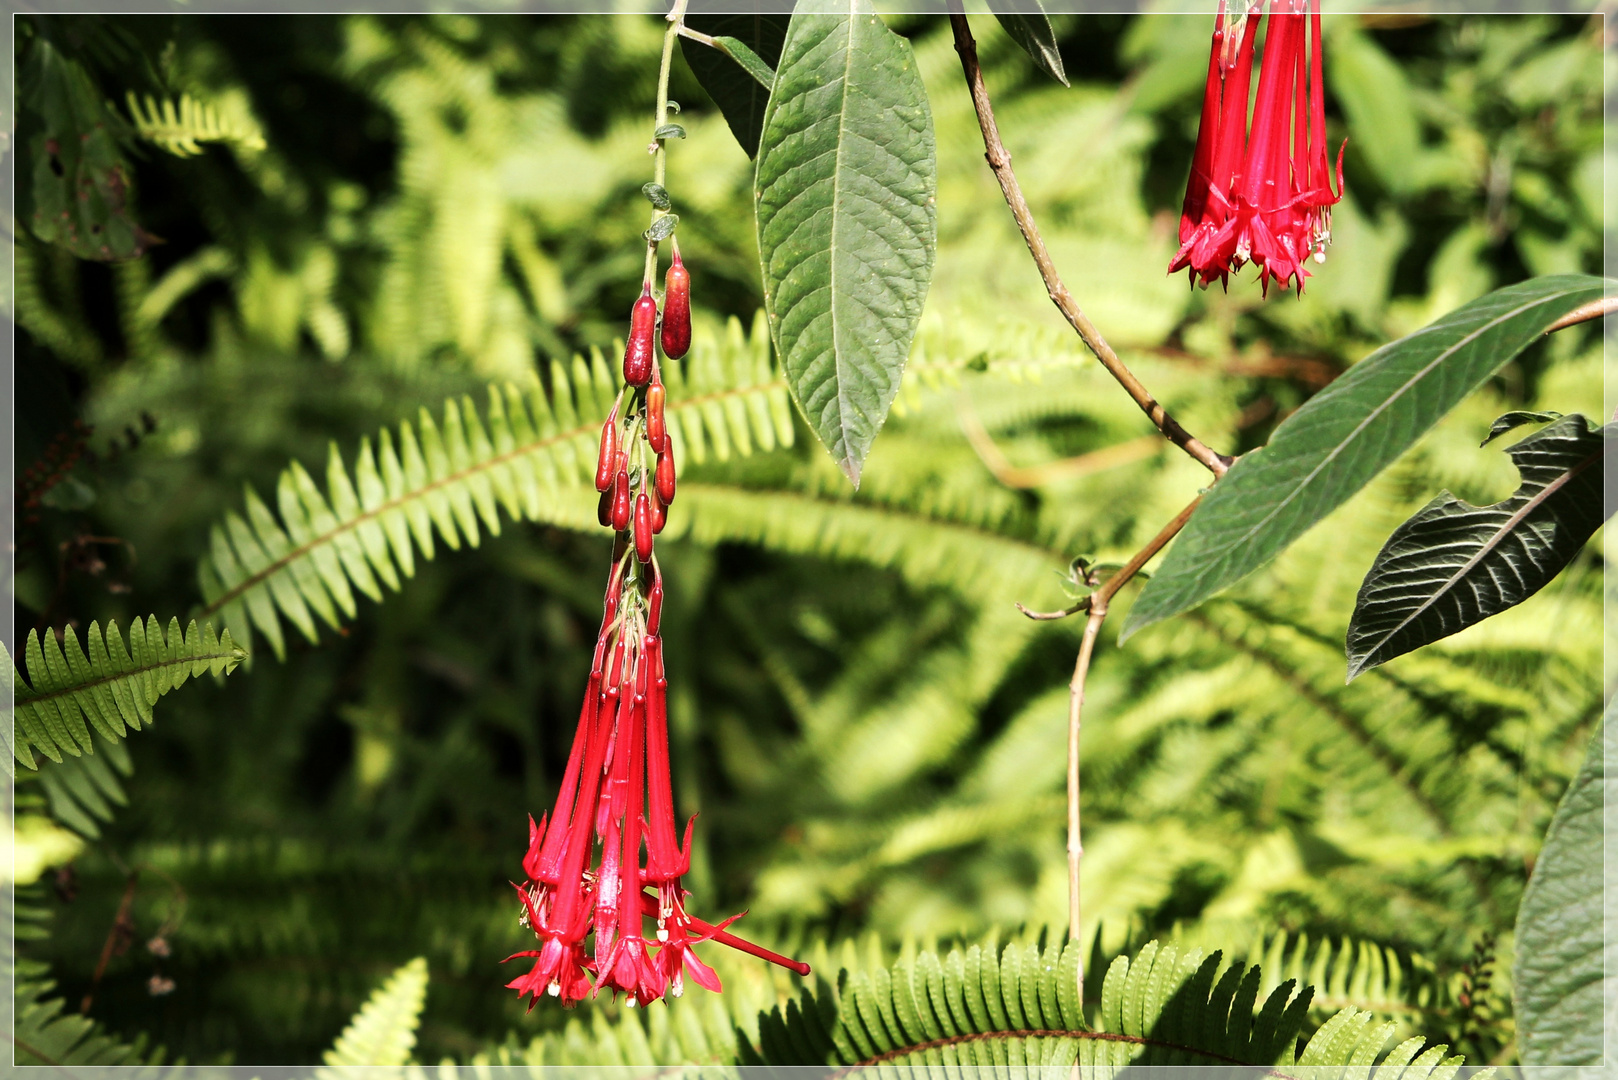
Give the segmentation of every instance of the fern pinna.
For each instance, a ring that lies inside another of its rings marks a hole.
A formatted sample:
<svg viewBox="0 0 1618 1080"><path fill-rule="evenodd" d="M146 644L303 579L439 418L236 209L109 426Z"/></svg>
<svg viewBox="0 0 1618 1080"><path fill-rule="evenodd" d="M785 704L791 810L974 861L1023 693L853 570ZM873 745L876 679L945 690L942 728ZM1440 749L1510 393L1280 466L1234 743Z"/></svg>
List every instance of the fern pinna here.
<svg viewBox="0 0 1618 1080"><path fill-rule="evenodd" d="M275 497L280 519L254 492L246 494L246 518L234 513L213 529L210 551L199 570L207 617L217 616L246 643L255 627L278 656L284 655L283 615L311 642L317 638L315 616L333 628L356 613L355 590L376 601L414 573L416 557L434 558L437 537L452 550L479 544L484 531L500 534L502 509L511 520L548 521L583 528L593 519L593 491L584 485L596 470L597 439L618 392L601 352L593 350L589 360L575 354L571 365L552 362L548 388L534 375L525 389L510 383L489 387L486 407L481 413L469 397L445 402L441 425L424 408L415 425L401 421L396 438L388 429L362 442L351 474L335 444L331 447L325 493L297 462L282 473ZM673 462L700 462L792 444L794 432L785 384L771 361L767 331L760 314L749 335L733 317L721 336L700 333L688 360L660 368L667 394L666 421Z"/></svg>

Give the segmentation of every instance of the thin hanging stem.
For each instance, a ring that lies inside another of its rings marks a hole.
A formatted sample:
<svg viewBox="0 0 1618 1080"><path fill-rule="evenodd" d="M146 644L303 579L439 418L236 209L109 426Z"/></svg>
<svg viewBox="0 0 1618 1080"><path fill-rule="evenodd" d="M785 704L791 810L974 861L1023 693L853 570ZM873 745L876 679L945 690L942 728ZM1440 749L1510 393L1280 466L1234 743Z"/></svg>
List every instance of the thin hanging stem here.
<svg viewBox="0 0 1618 1080"><path fill-rule="evenodd" d="M954 39L982 132L987 159L1044 282L1049 297L1097 359L1130 396L1164 436L1218 477L1226 472L1233 460L1216 452L1186 431L1134 376L1079 307L1059 275L1011 167L1011 157L1002 144L977 57L976 45L959 0L950 0L950 17Z"/></svg>
<svg viewBox="0 0 1618 1080"><path fill-rule="evenodd" d="M668 92L674 47L682 29L688 0L675 0L667 18L669 24L663 44L658 79L654 131L668 123ZM660 187L665 186L667 153L663 139L655 138L647 148L653 157L653 182ZM644 280L650 282L654 280L656 272L657 242L648 239ZM655 207L651 216L652 224L669 212Z"/></svg>

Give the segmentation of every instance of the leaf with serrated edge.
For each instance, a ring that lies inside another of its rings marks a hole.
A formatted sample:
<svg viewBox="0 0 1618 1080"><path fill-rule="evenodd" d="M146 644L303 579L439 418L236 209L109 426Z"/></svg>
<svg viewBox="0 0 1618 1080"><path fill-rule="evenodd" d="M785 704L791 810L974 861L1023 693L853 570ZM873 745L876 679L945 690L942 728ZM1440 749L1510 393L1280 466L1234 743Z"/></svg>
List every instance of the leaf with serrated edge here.
<svg viewBox="0 0 1618 1080"><path fill-rule="evenodd" d="M1587 275L1559 275L1531 279L1496 291L1466 305L1416 333L1381 348L1349 370L1280 424L1267 445L1244 456L1209 491L1130 610L1121 639L1152 623L1190 609L1259 568L1360 489L1456 405L1541 335L1562 315L1601 295L1608 283Z"/></svg>
<svg viewBox="0 0 1618 1080"><path fill-rule="evenodd" d="M817 435L853 483L896 394L931 276L936 238L936 163L930 108L910 44L887 29L866 0L851 0L837 9L826 4L800 5L792 18L766 114L757 165L755 198L766 310L791 391Z"/></svg>
<svg viewBox="0 0 1618 1080"><path fill-rule="evenodd" d="M1507 449L1520 474L1522 483L1511 497L1492 505L1477 508L1444 492L1396 529L1377 556L1359 591L1347 636L1348 678L1504 611L1533 595L1566 567L1604 519L1601 464L1618 445L1618 424L1598 430L1574 413Z"/></svg>
<svg viewBox="0 0 1618 1080"><path fill-rule="evenodd" d="M1613 797L1605 770L1613 764L1613 734L1608 730L1618 710L1617 698L1608 707L1589 744L1583 765L1564 795L1554 815L1519 909L1515 932L1516 954L1513 978L1518 1047L1524 1066L1574 1066L1602 1064L1604 1042L1603 957L1604 886L1610 890L1614 869L1603 858L1603 814Z"/></svg>

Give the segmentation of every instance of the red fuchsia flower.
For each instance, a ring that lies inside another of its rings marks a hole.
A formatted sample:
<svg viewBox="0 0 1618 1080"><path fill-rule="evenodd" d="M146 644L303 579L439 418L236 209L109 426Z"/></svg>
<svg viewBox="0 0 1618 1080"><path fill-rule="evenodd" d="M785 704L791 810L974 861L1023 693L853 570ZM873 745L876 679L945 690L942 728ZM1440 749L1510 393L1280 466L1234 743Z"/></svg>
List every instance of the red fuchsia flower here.
<svg viewBox="0 0 1618 1080"><path fill-rule="evenodd" d="M1323 263L1330 238L1330 208L1342 197L1341 147L1338 152L1334 191L1326 149L1319 0L1273 0L1250 127L1248 105L1254 55L1263 14L1263 0L1257 0L1240 15L1230 16L1222 0L1214 32L1199 131L1180 226L1180 247L1168 271L1189 270L1192 283L1228 282L1228 274L1250 261L1259 267L1259 282L1266 293L1270 282L1302 292L1308 257Z"/></svg>
<svg viewBox="0 0 1618 1080"><path fill-rule="evenodd" d="M715 926L689 916L680 879L689 871L693 819L686 823L683 844L677 837L668 755L667 688L660 633L663 586L655 561L642 562L621 532L585 700L555 808L537 825L530 816L529 845L523 864L527 885L515 886L523 904L519 922L537 935L541 947L512 955L537 958L532 971L506 984L536 1001L546 993L570 1007L593 992L624 993L627 1006L647 1005L666 994L681 995L686 975L715 993L722 988L716 973L695 955L694 946L713 939L808 975L809 967L730 935L725 929L738 915ZM656 926L655 941L644 936L648 917ZM600 841L599 863L589 868L596 839Z"/></svg>

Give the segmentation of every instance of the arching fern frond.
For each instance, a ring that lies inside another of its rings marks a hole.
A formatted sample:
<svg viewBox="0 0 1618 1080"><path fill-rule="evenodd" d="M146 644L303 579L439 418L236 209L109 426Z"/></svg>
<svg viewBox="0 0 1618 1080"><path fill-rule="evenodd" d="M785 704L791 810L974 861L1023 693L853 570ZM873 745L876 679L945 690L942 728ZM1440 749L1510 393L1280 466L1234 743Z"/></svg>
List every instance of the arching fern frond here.
<svg viewBox="0 0 1618 1080"><path fill-rule="evenodd" d="M63 999L56 996L47 997L55 987L45 964L20 958L16 964L14 1042L16 1050L15 1064L22 1066L122 1066L146 1064L146 1054L142 1047L122 1044L101 1030L96 1022L75 1012L66 1011Z"/></svg>
<svg viewBox="0 0 1618 1080"><path fill-rule="evenodd" d="M1448 1017L1455 1007L1454 994L1432 964L1419 956L1405 957L1391 947L1346 937L1338 941L1280 934L1259 942L1248 958L1266 972L1260 989L1266 993L1287 978L1314 987L1313 1018L1322 1021L1338 1010L1351 1009L1398 1022L1401 1027L1419 1026L1422 1020Z"/></svg>
<svg viewBox="0 0 1618 1080"><path fill-rule="evenodd" d="M100 837L100 824L112 820L115 806L127 806L128 800L121 778L132 775L133 765L123 741L101 738L91 753L54 762L42 763L36 775L45 796L50 818L92 840Z"/></svg>
<svg viewBox="0 0 1618 1080"><path fill-rule="evenodd" d="M616 398L619 386L601 352L593 351L590 361L575 355L571 367L553 361L548 389L534 376L525 390L511 384L489 387L486 407L480 412L469 397L446 401L441 423L424 409L416 422L362 441L352 473L333 444L323 492L301 464L294 463L279 478L275 513L249 488L245 517L232 513L212 531L211 552L199 569L207 617L218 616L246 642L251 624L267 639L277 656L284 655L283 616L311 641L317 640L316 617L333 627L356 613L355 590L376 601L413 574L416 557L433 558L437 539L452 549L478 545L484 531L499 535L502 510L509 520L582 520L596 497L585 485L593 474L600 424ZM749 336L733 317L720 340L704 334L684 367L672 363L664 373L669 402L666 412L676 463L699 463L792 444L794 433L785 384L771 362L767 329L759 315Z"/></svg>
<svg viewBox="0 0 1618 1080"><path fill-rule="evenodd" d="M128 727L137 729L152 722L152 706L165 694L204 672L220 675L232 671L244 656L227 631L216 638L212 625L192 622L183 634L178 619L172 619L166 632L153 616L144 622L137 618L128 627L127 645L115 622L108 621L105 632L92 621L82 650L72 626L64 627L60 644L55 634L30 631L24 650L27 678L18 673L15 685L15 742L6 758L14 757L30 769L37 768L29 743L54 762L94 751L88 724L108 740L121 739ZM9 685L14 673L10 656L5 655L0 672Z"/></svg>
<svg viewBox="0 0 1618 1080"><path fill-rule="evenodd" d="M1259 1002L1264 976L1259 968L1151 941L1132 958L1118 956L1106 971L1098 1003L1078 1000L1079 944L1025 939L998 946L991 941L952 951L941 960L931 951L914 952L891 966L846 964L834 992L826 986L760 1018L757 1042L740 1046L742 1064L827 1064L846 1068L882 1064L917 1067L946 1076L961 1067L1085 1067L1086 1075L1111 1076L1131 1065L1236 1064L1265 1067L1374 1065L1392 1034L1393 1024L1372 1025L1370 1015L1349 1007L1325 1022L1299 1054L1296 1045L1309 1013L1313 990L1284 980ZM1395 1048L1383 1063L1412 1067L1418 1077L1448 1078L1461 1063L1438 1047L1415 1059L1424 1040L1413 1039Z"/></svg>
<svg viewBox="0 0 1618 1080"><path fill-rule="evenodd" d="M364 1070L377 1066L403 1066L409 1061L427 992L428 970L426 957L418 957L396 970L368 999L324 1056L328 1069L319 1070L318 1075L328 1080L352 1075L350 1069Z"/></svg>
<svg viewBox="0 0 1618 1080"><path fill-rule="evenodd" d="M185 93L177 99L157 99L147 94L143 104L132 91L126 94L126 103L136 132L143 138L180 157L202 154L201 142L224 142L249 151L263 150L267 145L262 132L245 110L228 110L215 103L200 101Z"/></svg>

